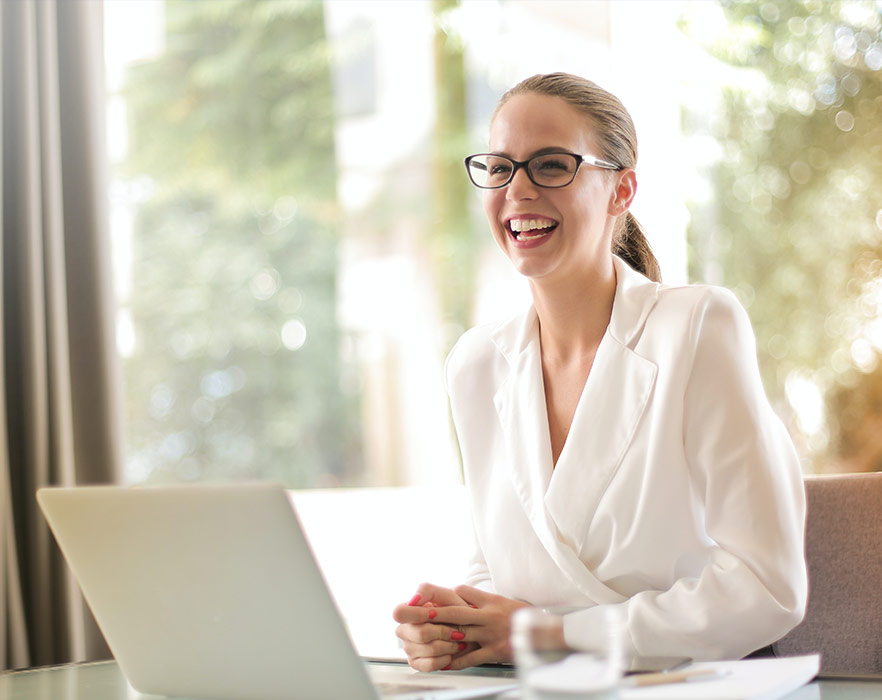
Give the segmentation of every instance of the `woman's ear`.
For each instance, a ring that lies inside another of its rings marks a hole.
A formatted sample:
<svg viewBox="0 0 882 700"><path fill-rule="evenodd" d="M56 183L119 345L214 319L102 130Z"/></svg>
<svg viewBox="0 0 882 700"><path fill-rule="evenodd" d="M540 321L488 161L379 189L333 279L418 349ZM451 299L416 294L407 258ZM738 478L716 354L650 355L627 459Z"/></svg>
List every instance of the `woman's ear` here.
<svg viewBox="0 0 882 700"><path fill-rule="evenodd" d="M624 214L630 206L636 193L637 185L636 174L633 169L626 169L618 173L617 172L608 213L614 216L618 216Z"/></svg>

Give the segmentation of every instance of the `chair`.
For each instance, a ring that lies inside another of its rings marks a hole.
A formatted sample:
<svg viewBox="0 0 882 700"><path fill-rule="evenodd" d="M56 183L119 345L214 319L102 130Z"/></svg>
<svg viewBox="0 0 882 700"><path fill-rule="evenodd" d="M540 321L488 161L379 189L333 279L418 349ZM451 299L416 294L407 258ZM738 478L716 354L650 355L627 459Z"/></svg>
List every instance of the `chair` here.
<svg viewBox="0 0 882 700"><path fill-rule="evenodd" d="M882 673L882 473L805 476L807 504L806 555L808 568L809 596L806 616L801 624L773 645L774 654L781 656L821 652L821 672L853 674Z"/></svg>

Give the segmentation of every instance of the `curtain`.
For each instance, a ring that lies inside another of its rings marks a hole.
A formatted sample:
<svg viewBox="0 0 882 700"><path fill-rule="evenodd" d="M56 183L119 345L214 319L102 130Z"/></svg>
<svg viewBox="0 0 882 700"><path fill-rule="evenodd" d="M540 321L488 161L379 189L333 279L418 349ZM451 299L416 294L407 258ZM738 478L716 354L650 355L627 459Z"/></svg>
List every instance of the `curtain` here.
<svg viewBox="0 0 882 700"><path fill-rule="evenodd" d="M0 670L108 657L108 651L85 606L37 506L34 493L42 486L116 482L121 468L120 371L114 343L105 152L102 3L92 1L20 0L0 3L2 165L0 199L2 218L0 360Z"/></svg>

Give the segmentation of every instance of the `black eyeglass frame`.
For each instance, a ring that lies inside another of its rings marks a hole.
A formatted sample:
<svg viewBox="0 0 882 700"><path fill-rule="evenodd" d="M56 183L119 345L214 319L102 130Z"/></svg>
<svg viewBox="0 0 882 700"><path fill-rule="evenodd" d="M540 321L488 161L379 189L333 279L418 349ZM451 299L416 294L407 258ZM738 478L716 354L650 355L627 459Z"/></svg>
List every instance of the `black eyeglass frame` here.
<svg viewBox="0 0 882 700"><path fill-rule="evenodd" d="M564 151L541 153L523 161L518 161L504 155L493 153L481 153L470 155L463 160L469 179L473 185L481 189L499 189L510 184L518 170L523 168L531 182L539 187L550 189L566 187L574 181L582 164L609 170L622 171L624 167L588 154L580 154ZM564 155L576 158L576 165L571 180L564 184L558 185L550 185L537 182L533 175L532 171L527 165L535 159L554 155ZM513 167L506 182L498 185L488 186L477 183L474 179L470 168L472 160L483 156L504 159L510 162Z"/></svg>

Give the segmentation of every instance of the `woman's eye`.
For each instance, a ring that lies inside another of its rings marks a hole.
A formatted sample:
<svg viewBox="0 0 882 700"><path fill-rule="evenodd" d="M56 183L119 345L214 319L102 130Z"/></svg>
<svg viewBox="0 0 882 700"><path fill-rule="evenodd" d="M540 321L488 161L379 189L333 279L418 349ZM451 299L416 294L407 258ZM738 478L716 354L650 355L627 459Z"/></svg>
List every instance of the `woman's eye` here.
<svg viewBox="0 0 882 700"><path fill-rule="evenodd" d="M504 175L508 174L511 170L511 166L504 164L499 164L495 165L489 165L488 170L491 175Z"/></svg>
<svg viewBox="0 0 882 700"><path fill-rule="evenodd" d="M546 172L565 171L568 169L566 164L564 162L556 160L543 160L537 164L537 169Z"/></svg>

